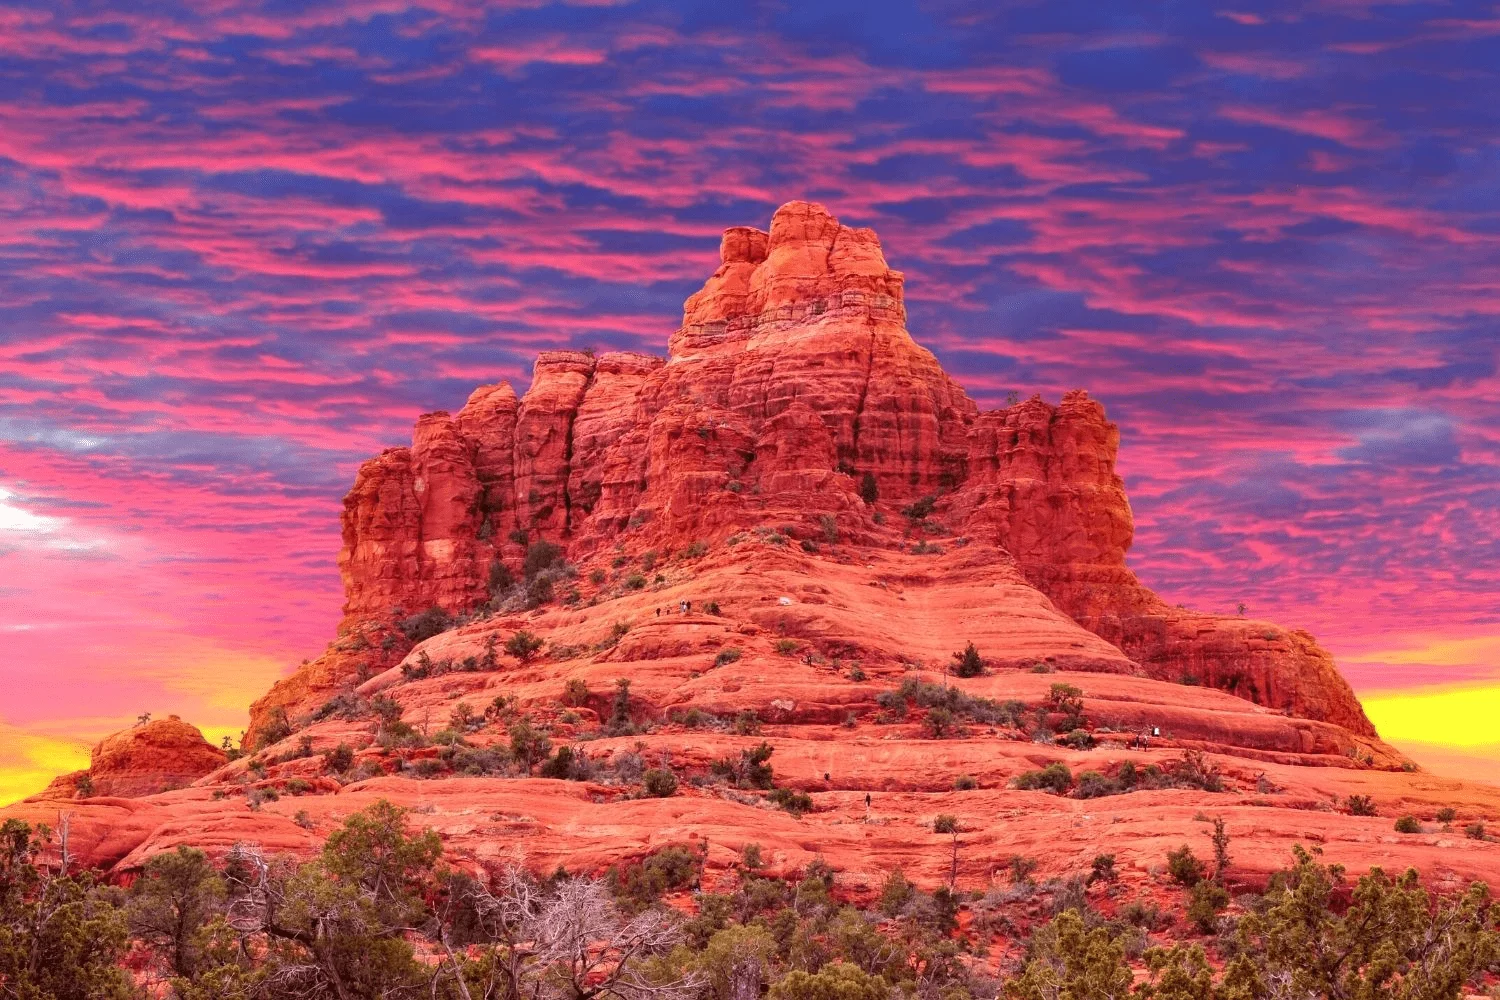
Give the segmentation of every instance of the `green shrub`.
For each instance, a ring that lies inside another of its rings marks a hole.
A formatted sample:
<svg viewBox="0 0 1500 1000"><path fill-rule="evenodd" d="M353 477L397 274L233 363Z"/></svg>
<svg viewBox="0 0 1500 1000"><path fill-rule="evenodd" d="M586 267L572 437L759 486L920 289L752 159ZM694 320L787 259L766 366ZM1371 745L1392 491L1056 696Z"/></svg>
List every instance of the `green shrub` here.
<svg viewBox="0 0 1500 1000"><path fill-rule="evenodd" d="M774 770L768 762L775 749L763 741L756 746L742 751L737 759L721 758L710 763L710 772L739 788L770 789L774 783Z"/></svg>
<svg viewBox="0 0 1500 1000"><path fill-rule="evenodd" d="M1121 794L1126 790L1118 780L1112 779L1097 771L1089 770L1080 772L1077 776L1074 797L1081 799L1089 799Z"/></svg>
<svg viewBox="0 0 1500 1000"><path fill-rule="evenodd" d="M1167 855L1168 871L1172 878L1183 886L1191 888L1203 880L1206 873L1206 865L1195 856L1188 845L1184 844L1175 850L1169 851Z"/></svg>
<svg viewBox="0 0 1500 1000"><path fill-rule="evenodd" d="M927 518L933 511L936 501L936 496L928 495L902 508L901 513L911 521L921 521Z"/></svg>
<svg viewBox="0 0 1500 1000"><path fill-rule="evenodd" d="M1420 824L1414 815L1403 815L1395 821L1394 828L1396 832L1406 834L1414 834L1422 832Z"/></svg>
<svg viewBox="0 0 1500 1000"><path fill-rule="evenodd" d="M548 603L553 600L554 590L552 578L548 575L538 575L528 583L526 593L528 607L535 608Z"/></svg>
<svg viewBox="0 0 1500 1000"><path fill-rule="evenodd" d="M510 727L509 733L511 754L529 775L535 765L546 759L551 753L552 745L548 736L534 727L528 719L523 719Z"/></svg>
<svg viewBox="0 0 1500 1000"><path fill-rule="evenodd" d="M797 640L788 638L783 638L776 641L774 649L781 655L791 655L795 653L800 645Z"/></svg>
<svg viewBox="0 0 1500 1000"><path fill-rule="evenodd" d="M714 667L720 667L738 661L743 656L742 651L737 647L731 647L722 648L717 654L714 660Z"/></svg>
<svg viewBox="0 0 1500 1000"><path fill-rule="evenodd" d="M528 546L523 562L523 575L527 581L532 581L541 572L554 566L562 556L562 550L560 546L544 539L539 539Z"/></svg>
<svg viewBox="0 0 1500 1000"><path fill-rule="evenodd" d="M312 791L314 787L310 781L302 778L292 778L287 781L283 787L286 793L293 796L302 795Z"/></svg>
<svg viewBox="0 0 1500 1000"><path fill-rule="evenodd" d="M497 558L492 561L488 573L488 590L492 599L509 590L514 584L514 577L510 569L504 562Z"/></svg>
<svg viewBox="0 0 1500 1000"><path fill-rule="evenodd" d="M810 796L805 793L785 788L775 788L767 795L768 799L796 817L812 810L814 804Z"/></svg>
<svg viewBox="0 0 1500 1000"><path fill-rule="evenodd" d="M267 721L255 743L256 752L288 738L294 732L284 707L277 706L271 712Z"/></svg>
<svg viewBox="0 0 1500 1000"><path fill-rule="evenodd" d="M1436 820L1441 823L1448 824L1452 823L1457 817L1457 810L1451 807L1444 807L1436 812Z"/></svg>
<svg viewBox="0 0 1500 1000"><path fill-rule="evenodd" d="M1084 750L1093 749L1097 742L1094 736L1086 730L1077 727L1058 739L1059 744L1075 749Z"/></svg>
<svg viewBox="0 0 1500 1000"><path fill-rule="evenodd" d="M929 710L923 719L923 723L930 736L935 739L942 739L955 733L957 729L953 713L945 707L939 706Z"/></svg>
<svg viewBox="0 0 1500 1000"><path fill-rule="evenodd" d="M580 707L586 704L590 696L590 691L586 681L581 678L571 678L565 683L562 698L564 704L574 707Z"/></svg>
<svg viewBox="0 0 1500 1000"><path fill-rule="evenodd" d="M1486 840L1486 829L1483 823L1479 822L1475 822L1465 827L1465 833L1468 838L1478 840Z"/></svg>
<svg viewBox="0 0 1500 1000"><path fill-rule="evenodd" d="M1014 779L1014 784L1017 789L1028 790L1049 790L1057 794L1065 794L1073 785L1074 781L1071 771L1062 762L1055 762L1042 769L1024 772Z"/></svg>
<svg viewBox="0 0 1500 1000"><path fill-rule="evenodd" d="M688 559L696 559L706 554L708 547L702 540L695 540L683 549L681 553L682 557Z"/></svg>
<svg viewBox="0 0 1500 1000"><path fill-rule="evenodd" d="M1369 817L1377 815L1375 807L1370 796L1366 795L1349 795L1345 801L1346 807L1351 815Z"/></svg>
<svg viewBox="0 0 1500 1000"><path fill-rule="evenodd" d="M626 587L633 590L639 590L644 588L647 582L645 576L637 572L629 575L625 582Z"/></svg>
<svg viewBox="0 0 1500 1000"><path fill-rule="evenodd" d="M819 522L826 543L835 544L839 542L840 538L837 521L834 515L827 513L820 515Z"/></svg>
<svg viewBox="0 0 1500 1000"><path fill-rule="evenodd" d="M957 777L954 782L954 789L960 791L972 790L978 787L976 779L974 777L965 774Z"/></svg>
<svg viewBox="0 0 1500 1000"><path fill-rule="evenodd" d="M643 777L643 787L646 795L650 797L663 798L670 797L676 794L678 787L678 781L675 775L671 770L663 768L654 768L646 771Z"/></svg>
<svg viewBox="0 0 1500 1000"><path fill-rule="evenodd" d="M1107 882L1114 882L1118 880L1119 874L1115 866L1116 857L1113 853L1096 855L1092 862L1091 871L1088 879L1089 883L1100 881Z"/></svg>
<svg viewBox="0 0 1500 1000"><path fill-rule="evenodd" d="M1229 895L1226 889L1215 881L1204 879L1194 884L1190 891L1186 916L1203 934L1212 934L1217 928L1218 916L1229 904Z"/></svg>
<svg viewBox="0 0 1500 1000"><path fill-rule="evenodd" d="M451 618L440 606L434 605L425 610L400 620L397 627L411 643L418 643L445 631L450 627Z"/></svg>
<svg viewBox="0 0 1500 1000"><path fill-rule="evenodd" d="M887 1000L891 995L890 985L883 977L869 974L857 966L836 960L814 973L799 970L791 971L772 987L768 996L769 1000Z"/></svg>
<svg viewBox="0 0 1500 1000"><path fill-rule="evenodd" d="M460 701L450 713L449 726L454 732L460 735L483 725L483 718L466 702Z"/></svg>
<svg viewBox="0 0 1500 1000"><path fill-rule="evenodd" d="M522 663L528 663L537 657L544 644L541 638L527 630L522 629L513 634L505 643L504 648L507 653Z"/></svg>
<svg viewBox="0 0 1500 1000"><path fill-rule="evenodd" d="M689 847L678 844L665 847L636 863L612 866L606 877L617 898L628 912L637 912L657 903L666 892L691 887L698 878L701 856Z"/></svg>
<svg viewBox="0 0 1500 1000"><path fill-rule="evenodd" d="M970 678L980 676L984 673L983 661L974 643L970 640L962 652L955 652L953 655L955 675L962 678Z"/></svg>

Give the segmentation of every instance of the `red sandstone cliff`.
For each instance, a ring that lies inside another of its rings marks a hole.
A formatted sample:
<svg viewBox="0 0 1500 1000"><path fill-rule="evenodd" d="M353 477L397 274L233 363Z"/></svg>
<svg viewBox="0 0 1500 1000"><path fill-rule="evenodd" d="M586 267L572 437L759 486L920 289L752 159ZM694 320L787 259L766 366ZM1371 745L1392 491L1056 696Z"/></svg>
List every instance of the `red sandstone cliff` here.
<svg viewBox="0 0 1500 1000"><path fill-rule="evenodd" d="M904 328L903 275L888 268L874 232L843 226L820 205L794 201L776 211L768 233L740 226L723 234L720 267L687 302L666 360L625 353L544 352L537 359L531 387L518 402L507 384L478 388L459 414L427 413L417 423L411 448L389 449L363 465L345 502L340 563L351 621L437 606L456 613L487 601L491 565L498 560L517 570L526 539L563 542L574 559L618 542L669 547L770 522L837 512L873 544L894 544L905 506L931 496L934 510L917 535L932 531L989 542L1013 558L1026 579L1083 626L1118 647L1146 677L1198 680L1257 702L1368 735L1374 732L1345 681L1312 637L1262 622L1218 618L1170 607L1141 585L1125 565L1134 524L1115 462L1120 434L1099 403L1075 391L1054 407L1037 398L983 414ZM299 707L328 685L293 677L257 705L256 722L275 704ZM859 499L866 473L878 486L877 504Z"/></svg>
<svg viewBox="0 0 1500 1000"><path fill-rule="evenodd" d="M419 810L455 862L478 867L519 859L535 870L592 871L668 844L701 843L711 876L737 866L743 844L759 843L777 873L825 859L856 892L872 892L895 866L929 885L952 878L948 841L932 832L936 814L956 815L966 836L957 879L965 890L996 886L1014 855L1035 856L1048 878L1080 875L1103 848L1137 887L1157 886L1164 851L1206 838L1204 816L1224 817L1234 832L1236 873L1271 871L1297 842L1316 841L1332 863L1418 866L1442 888L1476 877L1500 885L1500 848L1441 824L1500 820L1500 792L1420 774L1375 736L1352 693L1312 637L1267 623L1168 608L1127 569L1133 517L1115 466L1120 433L1085 392L981 413L905 330L901 276L887 267L873 233L842 227L817 205L792 204L777 212L769 233L735 228L724 235L720 268L688 303L666 360L631 354L544 353L523 399L504 384L479 387L457 415L424 414L408 448L391 449L364 464L345 503L340 561L348 603L338 639L254 705L247 758L230 763L182 723L150 723L104 742L94 756L95 798L77 798L74 775L0 815L50 822L67 812L78 858L123 872L180 843L220 852L239 841L307 853L344 817L382 797ZM1218 781L1119 788L1102 798L1064 797L1016 787L1021 774L1056 763L1099 780L1172 772L1196 752ZM773 748L776 785L807 793L813 809L798 817L716 782L712 765L764 741ZM543 778L511 759L511 726L520 718L590 763L591 775ZM932 714L899 692L921 680L1010 711L936 733ZM559 542L575 569L558 570L552 599L502 589L537 538ZM627 765L673 767L685 780L671 798L641 797ZM433 635L397 618L435 605L464 614ZM981 676L953 678L950 657L969 640L984 654ZM1078 722L1051 719L1058 681L1077 686ZM1422 834L1393 834L1391 817L1410 813L1430 825ZM506 651L523 629L544 640L533 656ZM1380 815L1353 815L1349 796L1369 796ZM618 680L629 680L622 727L606 723L620 707Z"/></svg>

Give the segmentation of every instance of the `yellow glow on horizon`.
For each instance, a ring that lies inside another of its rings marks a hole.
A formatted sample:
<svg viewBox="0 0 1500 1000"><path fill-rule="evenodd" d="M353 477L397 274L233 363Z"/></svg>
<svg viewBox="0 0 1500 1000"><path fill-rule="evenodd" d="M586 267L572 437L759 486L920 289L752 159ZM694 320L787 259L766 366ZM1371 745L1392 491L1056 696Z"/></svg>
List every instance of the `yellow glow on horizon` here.
<svg viewBox="0 0 1500 1000"><path fill-rule="evenodd" d="M62 738L0 723L0 807L41 791L57 776L88 767L90 746L85 741Z"/></svg>
<svg viewBox="0 0 1500 1000"><path fill-rule="evenodd" d="M1500 717L1500 685L1484 685L1379 692L1365 697L1363 703L1367 714L1384 740L1456 747L1476 747L1496 744L1500 737L1496 722Z"/></svg>
<svg viewBox="0 0 1500 1000"><path fill-rule="evenodd" d="M1346 662L1442 666L1473 666L1479 664L1500 664L1500 635L1483 635L1455 638L1438 635L1412 635L1403 637L1403 645L1392 648L1366 650L1358 653L1342 653L1338 658Z"/></svg>

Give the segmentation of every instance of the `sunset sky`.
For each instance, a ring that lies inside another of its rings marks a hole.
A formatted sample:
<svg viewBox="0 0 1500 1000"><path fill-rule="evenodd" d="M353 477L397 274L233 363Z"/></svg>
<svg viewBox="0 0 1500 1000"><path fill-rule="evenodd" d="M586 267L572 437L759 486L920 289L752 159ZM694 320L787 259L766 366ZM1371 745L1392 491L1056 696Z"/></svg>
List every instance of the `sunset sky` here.
<svg viewBox="0 0 1500 1000"><path fill-rule="evenodd" d="M182 714L216 738L244 727L247 702L330 638L340 608L338 503L363 456L406 440L419 412L460 406L473 385L506 377L523 390L537 349L573 346L662 352L686 297L714 267L724 226L766 223L779 202L805 197L879 233L892 266L906 271L910 329L983 406L1085 386L1122 426L1121 464L1139 526L1131 565L1171 601L1310 628L1331 648L1385 735L1435 769L1500 776L1500 146L1500 6L1487 3L879 3L470 3L453 0L128 5L47 1L0 7L0 803L86 762L88 744L144 712Z"/></svg>

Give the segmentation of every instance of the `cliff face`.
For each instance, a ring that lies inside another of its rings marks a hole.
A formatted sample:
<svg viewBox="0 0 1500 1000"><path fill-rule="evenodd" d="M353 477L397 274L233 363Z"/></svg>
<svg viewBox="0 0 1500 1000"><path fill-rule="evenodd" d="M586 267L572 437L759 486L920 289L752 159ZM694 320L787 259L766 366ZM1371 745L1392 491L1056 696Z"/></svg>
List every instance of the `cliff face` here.
<svg viewBox="0 0 1500 1000"><path fill-rule="evenodd" d="M820 205L794 201L775 212L768 232L742 227L725 231L719 268L688 301L665 360L626 353L543 352L536 361L531 387L519 403L507 384L478 388L458 415L426 414L418 421L410 449L391 449L363 465L344 504L341 567L351 622L437 607L460 613L487 601L493 563L518 571L526 542L545 539L562 543L575 561L609 546L671 548L781 521L810 524L823 514L836 514L863 544L886 547L942 536L983 542L1013 561L1024 579L1080 625L1114 645L1142 676L1215 686L1263 705L1373 736L1355 696L1313 638L1262 622L1218 618L1170 607L1141 585L1125 564L1134 529L1129 504L1115 464L1120 434L1099 403L1077 390L1053 406L1037 398L983 414L906 330L902 274L889 268L874 232L843 226ZM293 677L257 707L257 722L276 703L298 708L328 686ZM861 499L872 481L877 500Z"/></svg>

